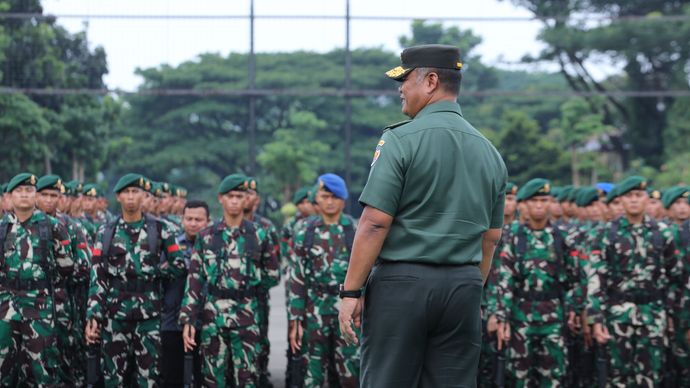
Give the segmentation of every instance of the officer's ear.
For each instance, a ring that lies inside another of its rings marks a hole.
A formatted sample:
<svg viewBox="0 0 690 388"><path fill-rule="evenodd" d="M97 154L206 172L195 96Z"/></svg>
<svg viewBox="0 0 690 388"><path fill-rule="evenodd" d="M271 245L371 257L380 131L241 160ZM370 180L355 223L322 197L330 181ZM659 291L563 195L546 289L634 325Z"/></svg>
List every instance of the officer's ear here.
<svg viewBox="0 0 690 388"><path fill-rule="evenodd" d="M222 206L222 196L223 195L219 194L217 195L217 199L220 205L221 204Z"/></svg>
<svg viewBox="0 0 690 388"><path fill-rule="evenodd" d="M423 81L428 93L431 94L435 92L440 89L440 82L439 77L437 72L433 71L429 71Z"/></svg>

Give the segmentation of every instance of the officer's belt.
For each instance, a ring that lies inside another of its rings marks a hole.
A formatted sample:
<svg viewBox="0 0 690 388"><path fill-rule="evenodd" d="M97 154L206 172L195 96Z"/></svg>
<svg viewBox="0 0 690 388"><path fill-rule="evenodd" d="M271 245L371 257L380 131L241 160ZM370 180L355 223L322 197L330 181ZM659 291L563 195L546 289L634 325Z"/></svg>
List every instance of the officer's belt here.
<svg viewBox="0 0 690 388"><path fill-rule="evenodd" d="M330 285L319 283L310 283L307 285L308 289L326 294L338 295L339 291L339 286L337 285Z"/></svg>
<svg viewBox="0 0 690 388"><path fill-rule="evenodd" d="M556 288L556 290L542 291L531 290L529 291L515 290L515 296L520 299L526 300L539 301L547 301L562 298L562 292Z"/></svg>
<svg viewBox="0 0 690 388"><path fill-rule="evenodd" d="M122 292L137 293L156 292L160 291L160 285L159 281L155 280L131 279L124 281L116 278L110 280L110 285L112 288Z"/></svg>
<svg viewBox="0 0 690 388"><path fill-rule="evenodd" d="M252 287L237 289L219 288L214 285L209 285L208 289L208 293L213 296L219 299L232 299L237 300L247 298L255 297L257 294L257 287Z"/></svg>
<svg viewBox="0 0 690 388"><path fill-rule="evenodd" d="M646 304L663 301L664 297L664 294L658 290L646 292L645 293L637 292L622 292L614 291L609 294L609 304L619 304L627 302L631 302L637 304Z"/></svg>
<svg viewBox="0 0 690 388"><path fill-rule="evenodd" d="M9 280L5 278L0 278L0 285L5 288L10 289L16 291L29 291L36 290L49 289L50 287L50 281L45 279L41 280L27 280L13 279Z"/></svg>

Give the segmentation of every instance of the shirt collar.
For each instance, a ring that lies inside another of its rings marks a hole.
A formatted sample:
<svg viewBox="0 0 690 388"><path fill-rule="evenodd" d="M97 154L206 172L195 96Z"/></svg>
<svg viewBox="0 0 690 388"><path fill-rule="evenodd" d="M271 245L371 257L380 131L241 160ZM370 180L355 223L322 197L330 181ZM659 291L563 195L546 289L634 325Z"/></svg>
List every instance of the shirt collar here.
<svg viewBox="0 0 690 388"><path fill-rule="evenodd" d="M451 112L456 113L462 116L460 105L454 101L442 100L426 106L421 110L417 114L413 119L417 119L424 116L432 113L443 112Z"/></svg>

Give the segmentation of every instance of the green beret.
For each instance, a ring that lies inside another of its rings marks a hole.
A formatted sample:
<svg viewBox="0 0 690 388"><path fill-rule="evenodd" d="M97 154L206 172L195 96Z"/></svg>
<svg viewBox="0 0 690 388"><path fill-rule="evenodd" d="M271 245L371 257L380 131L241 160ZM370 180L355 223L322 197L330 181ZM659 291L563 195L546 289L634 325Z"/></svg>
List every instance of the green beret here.
<svg viewBox="0 0 690 388"><path fill-rule="evenodd" d="M585 207L590 205L599 199L599 190L595 187L584 187L580 189L579 188L576 200L576 205L579 207Z"/></svg>
<svg viewBox="0 0 690 388"><path fill-rule="evenodd" d="M515 183L511 182L507 182L506 187L506 195L517 195L518 189L519 188Z"/></svg>
<svg viewBox="0 0 690 388"><path fill-rule="evenodd" d="M550 195L550 183L547 179L536 178L529 181L523 186L520 189L517 194L517 201L523 201L529 199L536 196Z"/></svg>
<svg viewBox="0 0 690 388"><path fill-rule="evenodd" d="M97 185L95 184L85 184L83 188L82 194L86 196L93 197L99 197L99 190Z"/></svg>
<svg viewBox="0 0 690 388"><path fill-rule="evenodd" d="M165 193L171 194L172 193L170 184L166 182L159 182L160 187L162 192Z"/></svg>
<svg viewBox="0 0 690 388"><path fill-rule="evenodd" d="M82 193L83 189L83 184L77 180L73 180L68 182L66 185L69 186L72 190L72 195L78 195Z"/></svg>
<svg viewBox="0 0 690 388"><path fill-rule="evenodd" d="M559 198L558 197L563 189L560 187L552 187L551 190L551 196L555 198Z"/></svg>
<svg viewBox="0 0 690 388"><path fill-rule="evenodd" d="M647 189L648 195L649 193L650 198L662 200L662 191L650 187Z"/></svg>
<svg viewBox="0 0 690 388"><path fill-rule="evenodd" d="M224 194L230 191L237 190L242 191L246 191L248 188L248 179L245 175L241 174L231 174L224 178L220 184L218 190L218 194Z"/></svg>
<svg viewBox="0 0 690 388"><path fill-rule="evenodd" d="M686 186L675 186L666 190L662 198L662 202L665 209L669 209L672 204L679 198L684 198L687 200L690 195L690 189Z"/></svg>
<svg viewBox="0 0 690 388"><path fill-rule="evenodd" d="M616 185L618 189L619 196L622 196L629 192L633 190L646 190L648 182L647 182L646 178L639 176L632 176L625 179Z"/></svg>
<svg viewBox="0 0 690 388"><path fill-rule="evenodd" d="M308 197L307 197L310 203L316 203L315 198L316 200L316 195L319 190L319 186L318 183L317 183L309 189L308 193Z"/></svg>
<svg viewBox="0 0 690 388"><path fill-rule="evenodd" d="M19 186L26 185L35 186L37 182L37 178L34 174L28 173L20 173L11 179L5 188L5 192L9 193Z"/></svg>
<svg viewBox="0 0 690 388"><path fill-rule="evenodd" d="M65 189L62 182L61 178L57 175L47 175L38 179L36 186L37 192L47 189L57 190L64 194Z"/></svg>
<svg viewBox="0 0 690 388"><path fill-rule="evenodd" d="M303 187L299 189L293 194L292 201L293 204L298 204L305 199L309 197L309 190L311 190L307 187Z"/></svg>
<svg viewBox="0 0 690 388"><path fill-rule="evenodd" d="M407 75L417 67L450 69L460 71L463 65L460 60L460 53L458 47L447 45L431 44L409 47L402 51L401 56L401 65L394 68L385 73L388 77L397 81L403 81Z"/></svg>
<svg viewBox="0 0 690 388"><path fill-rule="evenodd" d="M5 189L7 185L6 183L2 183L1 185L0 183L0 192L4 193L5 191Z"/></svg>
<svg viewBox="0 0 690 388"><path fill-rule="evenodd" d="M608 204L612 202L615 199L619 197L617 186L614 186L607 194L605 202Z"/></svg>
<svg viewBox="0 0 690 388"><path fill-rule="evenodd" d="M134 173L128 173L120 178L115 186L113 192L118 193L126 188L131 187L136 187L146 191L147 184L146 186L147 179L140 174Z"/></svg>
<svg viewBox="0 0 690 388"><path fill-rule="evenodd" d="M557 199L560 203L561 202L569 201L569 196L573 189L573 186L568 185L561 188L561 192L558 194Z"/></svg>
<svg viewBox="0 0 690 388"><path fill-rule="evenodd" d="M256 191L258 194L259 190L259 183L257 179L253 177L247 177L248 187L248 189Z"/></svg>

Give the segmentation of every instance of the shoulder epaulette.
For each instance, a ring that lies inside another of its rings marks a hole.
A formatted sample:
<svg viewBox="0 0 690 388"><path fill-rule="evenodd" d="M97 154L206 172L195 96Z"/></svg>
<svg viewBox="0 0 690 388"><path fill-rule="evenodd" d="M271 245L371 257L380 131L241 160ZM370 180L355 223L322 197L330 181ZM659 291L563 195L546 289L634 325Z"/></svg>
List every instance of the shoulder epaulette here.
<svg viewBox="0 0 690 388"><path fill-rule="evenodd" d="M409 120L405 120L397 123L391 124L385 127L384 130L384 131L389 130L391 130L398 127L408 123L412 121L410 118Z"/></svg>

